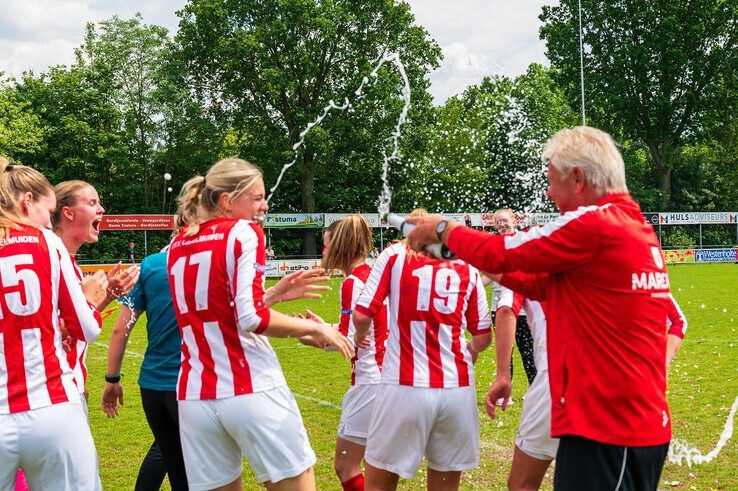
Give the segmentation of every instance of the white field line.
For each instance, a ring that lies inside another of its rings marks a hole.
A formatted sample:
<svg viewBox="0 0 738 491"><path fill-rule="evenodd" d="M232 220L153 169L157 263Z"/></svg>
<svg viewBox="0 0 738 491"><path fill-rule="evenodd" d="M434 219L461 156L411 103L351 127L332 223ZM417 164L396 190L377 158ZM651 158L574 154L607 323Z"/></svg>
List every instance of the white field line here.
<svg viewBox="0 0 738 491"><path fill-rule="evenodd" d="M306 395L295 392L292 394L297 398L304 399L318 404L322 406L329 407L341 411L341 406L335 404L321 399ZM143 359L144 355L128 349L124 352L128 355L138 358ZM108 344L96 341L92 345L102 347L106 349L108 348Z"/></svg>

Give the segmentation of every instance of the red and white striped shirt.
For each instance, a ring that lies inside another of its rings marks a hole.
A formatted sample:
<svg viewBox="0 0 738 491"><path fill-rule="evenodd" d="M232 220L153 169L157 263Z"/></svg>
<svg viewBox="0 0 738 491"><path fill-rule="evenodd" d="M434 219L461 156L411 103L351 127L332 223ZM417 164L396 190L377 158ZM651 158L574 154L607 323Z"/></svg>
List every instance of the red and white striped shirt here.
<svg viewBox="0 0 738 491"><path fill-rule="evenodd" d="M667 328L667 333L678 337L684 339L688 325L688 323L684 314L672 294L669 292L670 303L669 303L667 320L666 324Z"/></svg>
<svg viewBox="0 0 738 491"><path fill-rule="evenodd" d="M351 385L377 384L381 382L381 371L385 350L386 341L388 336L387 319L387 312L386 307L381 309L372 320L372 325L367 337L371 344L368 348L356 347L354 356L352 360L352 368ZM339 327L339 331L350 340L354 339L355 329L352 319L352 312L369 276L371 268L368 264L364 263L355 268L349 276L342 283L339 295L340 299L341 313Z"/></svg>
<svg viewBox="0 0 738 491"><path fill-rule="evenodd" d="M174 301L175 312L182 337L182 363L178 383L178 400L197 400L218 399L268 390L287 384L275 353L265 336L260 335L268 327L270 312L264 300L265 240L262 228L252 221L218 218L203 223L195 236L184 236L184 230L171 243L168 256L169 281Z"/></svg>
<svg viewBox="0 0 738 491"><path fill-rule="evenodd" d="M67 360L74 374L75 380L80 394L84 394L86 385L87 374L86 361L87 343L81 340L73 339L70 345L70 350L67 354ZM70 255L71 262L72 262L77 279L81 287L83 277L83 273L74 257Z"/></svg>
<svg viewBox="0 0 738 491"><path fill-rule="evenodd" d="M66 328L73 338L92 342L99 336L102 321L98 312L87 302L77 279L69 254L60 239L50 231L24 225L23 230L11 230L8 238L0 240L0 415L31 410L63 402L79 400L79 393L63 349L59 322L60 318L64 320Z"/></svg>
<svg viewBox="0 0 738 491"><path fill-rule="evenodd" d="M486 295L478 271L461 260L443 261L410 252L405 243L394 243L384 250L373 266L365 287L355 307L356 311L373 318L383 309L384 298L389 298L389 334L382 372L382 383L420 387L447 388L473 385L474 368L463 331L467 329L473 336L490 331L490 319Z"/></svg>

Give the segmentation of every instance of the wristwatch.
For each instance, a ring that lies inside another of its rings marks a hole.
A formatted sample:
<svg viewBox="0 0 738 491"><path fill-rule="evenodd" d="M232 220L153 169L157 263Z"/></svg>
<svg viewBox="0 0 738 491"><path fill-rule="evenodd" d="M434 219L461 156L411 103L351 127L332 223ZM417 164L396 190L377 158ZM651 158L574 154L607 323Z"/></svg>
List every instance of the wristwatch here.
<svg viewBox="0 0 738 491"><path fill-rule="evenodd" d="M120 382L122 376L122 372L119 372L119 373L115 375L111 375L105 374L105 381L109 383L116 383Z"/></svg>
<svg viewBox="0 0 738 491"><path fill-rule="evenodd" d="M438 241L442 243L442 235L446 229L448 225L448 220L441 220L437 225L435 230L437 235Z"/></svg>

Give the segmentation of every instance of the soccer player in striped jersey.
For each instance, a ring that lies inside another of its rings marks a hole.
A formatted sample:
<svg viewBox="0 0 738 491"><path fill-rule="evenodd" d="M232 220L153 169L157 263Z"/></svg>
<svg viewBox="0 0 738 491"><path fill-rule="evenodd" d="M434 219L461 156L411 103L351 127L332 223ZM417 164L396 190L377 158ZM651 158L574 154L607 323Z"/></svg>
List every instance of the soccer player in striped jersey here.
<svg viewBox="0 0 738 491"><path fill-rule="evenodd" d="M0 159L0 434L0 489L12 488L19 467L23 470L31 489L44 489L52 482L55 489L94 489L97 481L97 458L91 434L72 372L62 347L61 321L74 338L92 342L100 334L101 316L86 300L75 274L69 255L60 239L50 231L50 213L55 209L56 201L51 185L42 174L26 166L8 164L4 159Z"/></svg>
<svg viewBox="0 0 738 491"><path fill-rule="evenodd" d="M385 248L374 264L354 310L353 319L356 329L355 342L360 342L370 331L371 321L383 312L386 298L389 306L389 334L382 370L382 381L370 423L365 456L367 489L395 489L400 477L413 478L424 456L428 463L428 489L458 489L461 472L477 467L479 459L478 416L474 383L474 363L479 352L485 349L491 341L490 319L486 296L478 270L460 260L442 261L413 251L402 241ZM464 333L465 328L472 334L471 342L467 343Z"/></svg>
<svg viewBox="0 0 738 491"><path fill-rule="evenodd" d="M362 491L364 487L364 477L361 471L361 462L364 456L368 429L374 403L381 379L381 371L387 336L387 313L384 307L373 320L368 334L362 345L357 345L352 361L351 386L343 397L341 419L339 424L334 463L335 470L344 491ZM365 219L359 215L350 215L339 222L332 232L332 238L323 259L323 267L327 270L340 270L346 277L340 288L340 321L337 329L350 340L354 338L355 327L352 321L352 312L368 278L371 268L365 261L372 248L372 231ZM308 310L308 317L321 321L316 315ZM310 339L300 339L307 344L313 344Z"/></svg>
<svg viewBox="0 0 738 491"><path fill-rule="evenodd" d="M179 215L188 226L170 244L167 265L175 312L182 337L182 364L177 385L180 428L183 454L190 489L242 489L242 456L246 457L258 480L271 489L315 489L313 467L316 457L309 443L296 402L287 385L275 353L266 337L298 337L310 335L318 342L334 346L349 359L353 354L352 344L333 327L305 319L293 318L269 309L265 300L264 284L265 260L265 235L258 221L268 210L261 171L243 159L229 158L214 164L204 177L198 175L186 182L179 196Z"/></svg>
<svg viewBox="0 0 738 491"><path fill-rule="evenodd" d="M99 236L99 225L105 211L95 188L87 182L75 180L58 183L54 188L57 204L56 209L51 216L53 230L61 239L69 253L78 279L82 284L84 291L89 292L88 299L101 312L115 299L130 292L139 277L139 268L135 265L121 272L117 266L107 276L107 288L94 300L95 277L84 278L75 258L80 247L86 243L97 243ZM75 374L75 378L85 407L87 410L87 395L86 386L87 374L86 361L87 343L82 340L73 340L70 344L70 349L67 355L68 361ZM104 273L97 273L98 278Z"/></svg>

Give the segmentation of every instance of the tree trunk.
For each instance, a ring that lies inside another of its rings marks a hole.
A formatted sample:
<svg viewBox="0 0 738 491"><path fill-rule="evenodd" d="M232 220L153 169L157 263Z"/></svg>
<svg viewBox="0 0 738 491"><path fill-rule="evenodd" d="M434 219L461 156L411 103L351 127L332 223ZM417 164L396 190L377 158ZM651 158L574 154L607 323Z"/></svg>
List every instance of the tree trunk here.
<svg viewBox="0 0 738 491"><path fill-rule="evenodd" d="M649 149L658 177L659 189L665 194L667 206L670 201L671 191L671 168L667 163L667 158L670 152L671 146L668 142L663 142L661 148L656 142L646 142Z"/></svg>
<svg viewBox="0 0 738 491"><path fill-rule="evenodd" d="M302 155L301 195L302 209L304 212L311 213L315 211L314 181L315 177L315 165L312 152L306 149ZM302 237L302 254L306 256L317 256L316 234L313 229L308 228L301 231Z"/></svg>

